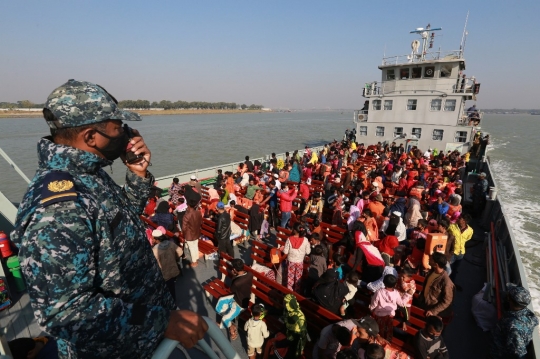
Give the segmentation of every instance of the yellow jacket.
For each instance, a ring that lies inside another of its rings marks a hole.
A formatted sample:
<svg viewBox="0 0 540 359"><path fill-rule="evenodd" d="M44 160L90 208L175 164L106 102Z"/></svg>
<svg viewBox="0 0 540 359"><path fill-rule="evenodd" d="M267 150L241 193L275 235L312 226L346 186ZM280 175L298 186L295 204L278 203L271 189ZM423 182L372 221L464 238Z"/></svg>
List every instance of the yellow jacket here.
<svg viewBox="0 0 540 359"><path fill-rule="evenodd" d="M469 225L463 233L457 224L451 224L447 230L455 237L455 241L454 254L456 255L465 254L465 243L472 238L473 234L473 230Z"/></svg>

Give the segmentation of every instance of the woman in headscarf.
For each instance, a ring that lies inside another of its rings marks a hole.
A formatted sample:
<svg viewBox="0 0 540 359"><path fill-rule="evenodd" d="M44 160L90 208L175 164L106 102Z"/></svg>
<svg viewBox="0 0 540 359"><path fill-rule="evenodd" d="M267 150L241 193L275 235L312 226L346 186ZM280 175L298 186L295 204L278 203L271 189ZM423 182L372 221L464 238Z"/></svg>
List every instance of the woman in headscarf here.
<svg viewBox="0 0 540 359"><path fill-rule="evenodd" d="M297 161L293 161L292 167L290 171L289 172L289 176L288 180L296 183L300 182L300 173Z"/></svg>
<svg viewBox="0 0 540 359"><path fill-rule="evenodd" d="M286 328L286 338L288 350L285 359L292 358L297 358L301 357L306 342L307 330L307 322L304 313L302 312L295 296L291 294L287 294L284 298L284 321Z"/></svg>
<svg viewBox="0 0 540 359"><path fill-rule="evenodd" d="M415 228L417 225L419 220L423 218L421 212L421 206L419 200L419 198L414 195L410 195L408 202L408 209L405 215L405 225L409 228Z"/></svg>
<svg viewBox="0 0 540 359"><path fill-rule="evenodd" d="M227 177L225 188L229 195L230 196L235 194L234 185L234 179L232 175L232 174Z"/></svg>
<svg viewBox="0 0 540 359"><path fill-rule="evenodd" d="M209 199L210 201L209 210L217 211L216 206L220 199L219 195L216 189L212 188L211 187L208 191Z"/></svg>
<svg viewBox="0 0 540 359"><path fill-rule="evenodd" d="M315 165L318 161L318 157L316 153L315 152L314 150L311 154L311 158L309 162L307 163L310 164Z"/></svg>
<svg viewBox="0 0 540 359"><path fill-rule="evenodd" d="M174 222L173 215L170 213L171 209L167 201L163 201L158 204L155 214L150 219L159 226L163 226L166 229L170 231L174 231Z"/></svg>

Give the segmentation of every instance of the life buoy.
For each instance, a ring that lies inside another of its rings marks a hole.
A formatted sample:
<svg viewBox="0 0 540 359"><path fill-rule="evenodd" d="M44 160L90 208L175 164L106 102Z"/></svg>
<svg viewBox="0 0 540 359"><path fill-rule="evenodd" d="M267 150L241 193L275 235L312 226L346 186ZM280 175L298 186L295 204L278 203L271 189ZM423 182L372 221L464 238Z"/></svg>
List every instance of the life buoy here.
<svg viewBox="0 0 540 359"><path fill-rule="evenodd" d="M364 115L363 114L359 114L358 116L358 120L361 121L363 121L364 117Z"/></svg>
<svg viewBox="0 0 540 359"><path fill-rule="evenodd" d="M425 75L426 74L428 76L432 76L433 74L433 69L429 68L431 69L426 69Z"/></svg>

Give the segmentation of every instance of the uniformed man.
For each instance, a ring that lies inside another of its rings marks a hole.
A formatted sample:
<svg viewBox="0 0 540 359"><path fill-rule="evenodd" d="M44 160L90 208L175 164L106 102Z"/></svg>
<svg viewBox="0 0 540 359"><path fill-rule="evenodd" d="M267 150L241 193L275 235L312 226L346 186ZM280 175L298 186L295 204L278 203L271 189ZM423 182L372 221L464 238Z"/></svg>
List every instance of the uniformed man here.
<svg viewBox="0 0 540 359"><path fill-rule="evenodd" d="M207 326L200 316L192 312L174 310L176 306L167 288L145 235L145 228L139 218L154 180L148 169L151 153L138 131L134 130L131 140L122 126L122 121L141 120L137 114L120 110L115 99L106 90L92 83L70 80L50 93L43 111L46 120L51 129L51 136L42 138L38 144L38 169L20 206L12 238L20 248L19 259L27 281L33 310L40 328L57 338L60 358L149 358L161 340L165 337L177 340L187 347L193 346L205 333ZM123 187L118 186L103 169L120 156L127 167L126 182ZM127 148L136 156L129 164L125 153Z"/></svg>
<svg viewBox="0 0 540 359"><path fill-rule="evenodd" d="M493 359L503 359L511 358L522 359L527 357L527 347L532 339L533 332L539 323L538 319L532 311L526 307L531 303L531 296L528 290L520 286L510 283L507 284L506 309L502 317L497 324L491 331L489 351L489 357Z"/></svg>

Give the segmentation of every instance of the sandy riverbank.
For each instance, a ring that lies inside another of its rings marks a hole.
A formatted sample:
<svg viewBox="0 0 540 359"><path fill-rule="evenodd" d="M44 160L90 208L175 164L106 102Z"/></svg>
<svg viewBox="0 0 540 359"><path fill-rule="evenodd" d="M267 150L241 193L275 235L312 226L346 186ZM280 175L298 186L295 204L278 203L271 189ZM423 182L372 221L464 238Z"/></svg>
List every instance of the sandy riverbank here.
<svg viewBox="0 0 540 359"><path fill-rule="evenodd" d="M159 111L155 110L144 110L134 111L143 116L175 115L191 115L214 114L246 114L261 113L266 111L254 110L204 110L163 110ZM0 118L42 118L42 113L38 111L0 111Z"/></svg>

